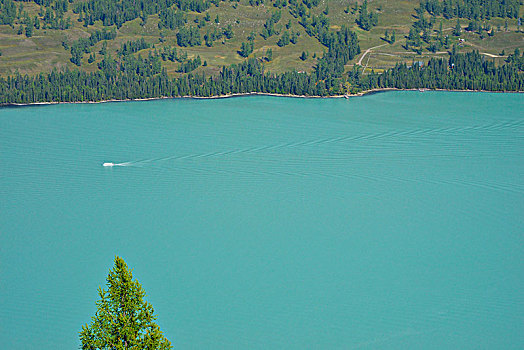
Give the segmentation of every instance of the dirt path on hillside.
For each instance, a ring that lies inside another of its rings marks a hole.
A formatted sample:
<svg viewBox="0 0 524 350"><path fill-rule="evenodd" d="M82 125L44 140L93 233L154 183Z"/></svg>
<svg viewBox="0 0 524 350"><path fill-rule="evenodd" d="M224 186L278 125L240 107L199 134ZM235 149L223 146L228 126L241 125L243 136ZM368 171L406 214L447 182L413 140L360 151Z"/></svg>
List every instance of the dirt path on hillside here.
<svg viewBox="0 0 524 350"><path fill-rule="evenodd" d="M362 65L362 62L366 55L372 51L374 49L388 45L388 43L387 43L373 47L370 48L365 51L363 55L362 55L357 63L358 65Z"/></svg>

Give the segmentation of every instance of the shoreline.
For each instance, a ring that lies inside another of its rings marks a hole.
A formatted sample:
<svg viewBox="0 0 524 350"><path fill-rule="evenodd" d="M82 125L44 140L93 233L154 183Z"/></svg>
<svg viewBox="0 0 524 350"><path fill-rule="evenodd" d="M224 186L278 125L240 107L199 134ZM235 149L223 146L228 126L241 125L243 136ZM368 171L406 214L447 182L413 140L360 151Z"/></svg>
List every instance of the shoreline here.
<svg viewBox="0 0 524 350"><path fill-rule="evenodd" d="M408 89L392 88L377 88L363 91L355 94L324 96L295 95L291 94L284 94L257 92L235 93L222 95L210 96L189 96L191 95L171 97L173 96L165 96L145 98L129 99L114 99L95 101L75 101L43 102L21 103L8 103L0 104L0 108L5 107L16 107L39 106L63 104L94 104L118 102L147 101L169 99L200 99L204 100L213 99L221 99L250 96L267 96L292 98L315 99L337 99L344 98L349 99L354 97L358 97L391 91L409 91L430 92L434 91L443 92L470 92L493 93L524 93L524 91L499 91L477 90L457 90L441 89L419 88Z"/></svg>

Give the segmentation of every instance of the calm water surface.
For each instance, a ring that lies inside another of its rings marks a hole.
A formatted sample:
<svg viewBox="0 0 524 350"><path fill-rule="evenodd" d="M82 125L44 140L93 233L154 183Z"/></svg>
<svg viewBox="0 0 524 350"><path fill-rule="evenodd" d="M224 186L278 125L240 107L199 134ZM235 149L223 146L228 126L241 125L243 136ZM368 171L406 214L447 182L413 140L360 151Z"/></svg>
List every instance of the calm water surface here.
<svg viewBox="0 0 524 350"><path fill-rule="evenodd" d="M518 94L392 92L346 100L252 97L217 100L171 100L83 105L64 105L0 109L0 343L4 349L73 349L79 347L78 332L94 313L98 285L102 285L115 255L123 256L147 292L163 331L178 349L195 349L512 348L524 348L524 95ZM101 167L102 162L125 163L111 168Z"/></svg>

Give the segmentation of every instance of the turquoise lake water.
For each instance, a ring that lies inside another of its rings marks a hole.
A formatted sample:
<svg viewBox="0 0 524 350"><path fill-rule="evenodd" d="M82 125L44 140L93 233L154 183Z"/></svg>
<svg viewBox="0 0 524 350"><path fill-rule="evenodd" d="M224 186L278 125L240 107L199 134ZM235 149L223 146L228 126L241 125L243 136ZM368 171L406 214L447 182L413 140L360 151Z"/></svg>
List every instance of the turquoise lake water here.
<svg viewBox="0 0 524 350"><path fill-rule="evenodd" d="M177 349L289 349L524 348L524 94L390 92L349 99L297 99L260 96L214 100L181 99L139 102L58 105L0 109L0 342L2 349L78 349L78 332L94 313L98 286L103 285L115 255L123 256L145 289L164 333ZM126 163L112 168L102 167L103 162Z"/></svg>

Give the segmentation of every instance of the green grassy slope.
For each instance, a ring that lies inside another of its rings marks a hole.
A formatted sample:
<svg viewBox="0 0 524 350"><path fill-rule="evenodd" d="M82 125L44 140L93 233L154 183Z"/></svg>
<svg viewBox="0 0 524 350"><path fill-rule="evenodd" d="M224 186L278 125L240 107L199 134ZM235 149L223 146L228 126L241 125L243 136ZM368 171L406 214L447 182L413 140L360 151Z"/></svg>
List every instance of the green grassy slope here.
<svg viewBox="0 0 524 350"><path fill-rule="evenodd" d="M445 56L447 51L443 49L434 53L424 50L420 55L404 47L412 23L416 21L415 12L420 0L369 0L369 9L379 13L378 25L369 31L362 30L354 23L357 14L345 11L355 0L322 0L318 7L311 9L312 13L319 14L328 6L331 29L335 30L346 24L358 33L362 52L345 67L349 69L356 64L377 71L393 66L398 62L425 61L434 56ZM24 33L18 34L21 19L16 20L14 26L0 25L0 76L13 75L16 71L30 75L68 67L72 69L79 67L70 62L70 52L63 47L62 42L70 43L81 37L87 37L96 29L104 28L99 21L87 28L77 21L78 15L73 13L71 7L64 17L71 17L73 27L67 30L35 29L32 37L26 37ZM199 55L208 64L196 70L212 74L222 66L241 62L246 59L237 54L241 45L252 31L260 33L266 20L275 8L267 0L265 5L250 6L247 0L238 2L220 2L218 7L212 6L204 13L188 12L188 24L195 25L195 19L202 21L207 12L212 19L201 29L202 37L208 28L222 30L231 24L235 36L230 40L217 40L212 47L201 46L182 48L190 58ZM326 49L316 38L308 36L296 18L295 19L284 6L279 24L283 26L291 21L291 30L299 33L298 43L280 47L276 44L280 35L273 36L266 40L257 33L252 56L263 57L270 47L273 52L273 60L266 63L267 70L281 72L289 70L311 71L317 62L313 56L321 56ZM477 50L502 62L502 50L507 55L517 48L524 50L524 32L517 32L517 19L508 19L508 32L504 29L505 19L493 18L489 22L495 29L495 35L481 39L477 33L463 33L460 37L466 40L461 46L461 51ZM109 52L116 56L116 50L126 41L143 38L157 49L167 46L176 47L176 30L158 30L159 15L150 15L144 25L140 18L127 22L117 31L117 37L107 42ZM443 31L450 36L450 46L458 42L458 38L451 34L457 20L438 18L437 24L442 21ZM87 71L95 71L103 56L98 54L94 63L87 63L89 54L85 54L80 69ZM32 2L23 2L24 9L31 18L38 14L40 6ZM166 61L163 65L171 76L176 76L179 63ZM382 39L386 30L395 31L397 41L391 45ZM308 59L303 61L298 58L303 51L310 53ZM92 52L96 53L102 48L102 41L93 46ZM460 21L463 27L467 26L468 21L464 19ZM137 53L145 56L151 48ZM217 14L221 20L218 24L213 21Z"/></svg>

